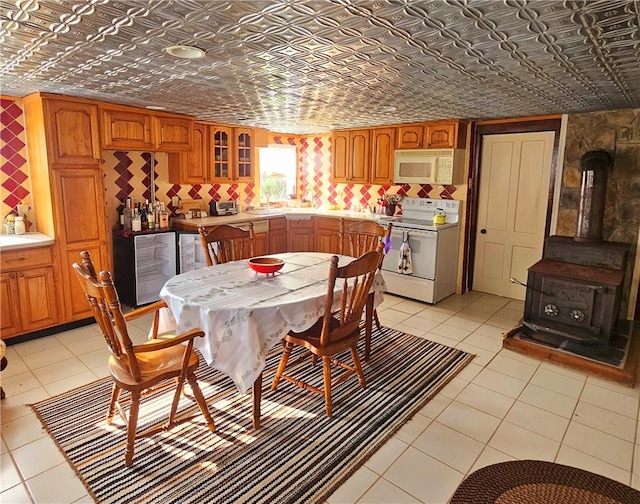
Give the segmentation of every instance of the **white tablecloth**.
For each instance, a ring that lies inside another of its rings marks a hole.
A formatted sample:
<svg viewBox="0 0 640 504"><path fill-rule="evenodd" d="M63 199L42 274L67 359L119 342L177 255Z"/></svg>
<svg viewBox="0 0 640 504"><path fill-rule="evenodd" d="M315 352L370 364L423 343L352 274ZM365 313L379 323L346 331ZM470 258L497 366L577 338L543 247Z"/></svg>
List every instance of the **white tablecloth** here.
<svg viewBox="0 0 640 504"><path fill-rule="evenodd" d="M247 260L236 261L187 272L174 277L165 284L160 293L161 298L167 303L176 321L178 333L198 327L205 332L204 338L196 338L195 344L208 364L230 377L240 392L245 393L264 369L266 353L290 331L300 332L310 327L323 315L330 260L333 254L300 252L273 255L285 260L284 268L274 275L259 274L250 269ZM379 271L374 284L374 308L382 302L382 293L387 289ZM347 264L355 258L340 255L340 266ZM338 284L335 292L339 294Z"/></svg>

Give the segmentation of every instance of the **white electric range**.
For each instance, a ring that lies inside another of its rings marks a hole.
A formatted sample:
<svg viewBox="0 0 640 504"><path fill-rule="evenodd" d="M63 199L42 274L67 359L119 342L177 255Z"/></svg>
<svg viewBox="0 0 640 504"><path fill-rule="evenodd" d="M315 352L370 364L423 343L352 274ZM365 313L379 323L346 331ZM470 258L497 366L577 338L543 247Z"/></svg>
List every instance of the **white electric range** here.
<svg viewBox="0 0 640 504"><path fill-rule="evenodd" d="M389 292L397 295L430 303L435 303L455 292L458 268L460 201L422 198L403 198L402 203L402 215L394 217L380 217L381 224L392 222L392 248L385 256L382 267L383 275ZM399 273L399 267L401 260L401 245L405 240L409 245L412 268L411 274ZM436 211L443 211L446 215L446 224L434 224L433 218Z"/></svg>

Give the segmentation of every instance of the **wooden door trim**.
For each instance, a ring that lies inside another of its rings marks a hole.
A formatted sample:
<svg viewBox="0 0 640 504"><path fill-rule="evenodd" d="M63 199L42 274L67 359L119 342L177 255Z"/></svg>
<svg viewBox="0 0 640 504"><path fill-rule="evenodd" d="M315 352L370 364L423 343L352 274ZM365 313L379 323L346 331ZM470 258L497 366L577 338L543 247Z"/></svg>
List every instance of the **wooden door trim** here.
<svg viewBox="0 0 640 504"><path fill-rule="evenodd" d="M489 121L472 123L471 130L471 145L469 178L468 182L467 205L465 219L467 223L464 239L466 245L463 251L462 293L473 289L473 281L478 213L478 201L480 170L480 161L482 157L482 145L484 136L489 135L554 131L554 140L547 205L547 211L545 227L545 238L549 236L551 225L551 221L556 174L558 163L558 155L562 118L559 116L555 117L521 121L507 120L500 122Z"/></svg>

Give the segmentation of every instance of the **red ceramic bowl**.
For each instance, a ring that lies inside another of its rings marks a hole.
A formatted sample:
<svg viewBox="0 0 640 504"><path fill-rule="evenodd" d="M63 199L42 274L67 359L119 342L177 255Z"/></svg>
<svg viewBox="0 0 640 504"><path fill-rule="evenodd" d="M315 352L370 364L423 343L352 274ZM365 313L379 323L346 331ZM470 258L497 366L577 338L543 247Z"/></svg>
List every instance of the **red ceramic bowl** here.
<svg viewBox="0 0 640 504"><path fill-rule="evenodd" d="M259 273L263 273L270 274L274 273L280 270L285 264L284 260L276 258L268 257L258 257L249 259L249 266L255 271Z"/></svg>

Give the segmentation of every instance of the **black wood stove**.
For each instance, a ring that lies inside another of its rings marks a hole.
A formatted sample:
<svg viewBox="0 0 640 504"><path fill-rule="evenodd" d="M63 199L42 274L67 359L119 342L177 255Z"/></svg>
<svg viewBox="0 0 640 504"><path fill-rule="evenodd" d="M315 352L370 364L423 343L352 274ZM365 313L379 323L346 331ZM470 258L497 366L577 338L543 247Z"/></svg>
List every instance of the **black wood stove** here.
<svg viewBox="0 0 640 504"><path fill-rule="evenodd" d="M629 244L602 241L602 230L608 168L611 164L611 158L606 151L589 151L581 157L581 195L576 237L552 236L546 239L543 258L528 270L527 288L523 322L523 336L551 345L567 349L575 353L589 357L618 360L621 349L611 347L610 342L618 318Z"/></svg>

